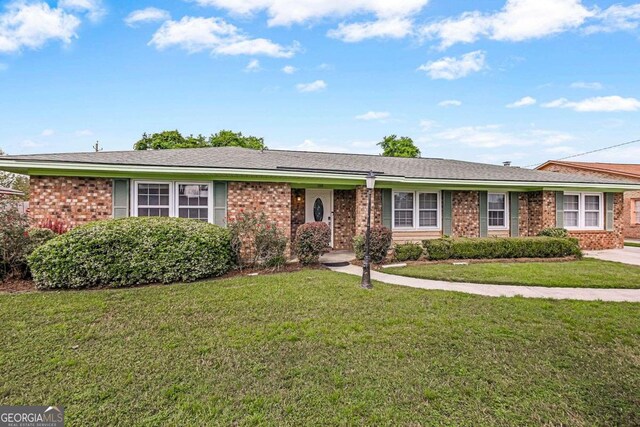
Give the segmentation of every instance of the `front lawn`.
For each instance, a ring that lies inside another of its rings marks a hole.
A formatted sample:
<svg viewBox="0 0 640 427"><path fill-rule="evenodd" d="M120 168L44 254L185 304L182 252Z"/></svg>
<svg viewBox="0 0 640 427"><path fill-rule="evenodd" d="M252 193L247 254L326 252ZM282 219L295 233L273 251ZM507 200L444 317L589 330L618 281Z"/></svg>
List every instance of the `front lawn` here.
<svg viewBox="0 0 640 427"><path fill-rule="evenodd" d="M418 278L463 282L509 285L519 285L553 287L627 288L632 289L640 289L640 267L614 262L586 258L578 261L558 262L515 262L493 263L471 263L467 265L454 265L450 263L413 265L404 267L384 269L384 273L388 273Z"/></svg>
<svg viewBox="0 0 640 427"><path fill-rule="evenodd" d="M76 291L0 295L0 405L64 405L68 425L569 425L640 425L640 304L541 300L517 298L494 298L376 284L372 291L360 290L358 278L322 270L305 270L296 273L236 278L201 283L112 290Z"/></svg>

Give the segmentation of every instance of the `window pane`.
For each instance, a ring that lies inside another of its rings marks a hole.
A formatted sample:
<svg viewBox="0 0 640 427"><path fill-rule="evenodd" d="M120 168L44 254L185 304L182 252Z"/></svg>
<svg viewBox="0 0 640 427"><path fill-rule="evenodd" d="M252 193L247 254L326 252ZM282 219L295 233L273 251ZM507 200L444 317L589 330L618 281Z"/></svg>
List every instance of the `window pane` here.
<svg viewBox="0 0 640 427"><path fill-rule="evenodd" d="M488 221L488 225L491 226L504 226L505 224L505 212L503 211L489 211Z"/></svg>
<svg viewBox="0 0 640 427"><path fill-rule="evenodd" d="M577 211L579 208L579 196L577 195L564 195L564 210L567 211L567 210L572 211Z"/></svg>
<svg viewBox="0 0 640 427"><path fill-rule="evenodd" d="M437 194L431 193L419 193L419 209L424 209L437 210Z"/></svg>
<svg viewBox="0 0 640 427"><path fill-rule="evenodd" d="M591 195L586 195L585 198L585 210L590 211L588 210L597 211L599 210L600 202L600 198L599 196Z"/></svg>
<svg viewBox="0 0 640 427"><path fill-rule="evenodd" d="M597 212L586 212L585 215L585 226L588 227L595 227L599 226L599 213Z"/></svg>
<svg viewBox="0 0 640 427"><path fill-rule="evenodd" d="M169 196L170 184L166 183L162 183L156 184L149 183L145 184L138 184L138 195L137 199L138 205L138 216L158 216L169 217L169 205L170 201Z"/></svg>
<svg viewBox="0 0 640 427"><path fill-rule="evenodd" d="M182 218L188 218L208 221L208 206L209 186L205 184L178 184L178 193L179 197L178 202L178 216Z"/></svg>
<svg viewBox="0 0 640 427"><path fill-rule="evenodd" d="M567 227L577 227L578 225L578 213L576 212L566 212L565 210L564 215L564 226Z"/></svg>
<svg viewBox="0 0 640 427"><path fill-rule="evenodd" d="M394 216L394 226L399 227L413 227L413 211L405 210L396 210Z"/></svg>
<svg viewBox="0 0 640 427"><path fill-rule="evenodd" d="M403 192L405 193L394 193L394 209L413 209L413 193Z"/></svg>
<svg viewBox="0 0 640 427"><path fill-rule="evenodd" d="M419 211L419 227L437 227L437 211L431 210L427 211Z"/></svg>
<svg viewBox="0 0 640 427"><path fill-rule="evenodd" d="M488 202L489 210L504 210L505 208L505 195L503 194L489 194L488 197Z"/></svg>

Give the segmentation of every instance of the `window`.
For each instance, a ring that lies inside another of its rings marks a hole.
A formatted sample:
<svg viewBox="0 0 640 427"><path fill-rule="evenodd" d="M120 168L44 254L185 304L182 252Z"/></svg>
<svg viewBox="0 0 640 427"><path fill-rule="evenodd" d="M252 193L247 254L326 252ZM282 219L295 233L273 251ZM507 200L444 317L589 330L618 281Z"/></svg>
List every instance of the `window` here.
<svg viewBox="0 0 640 427"><path fill-rule="evenodd" d="M394 227L399 228L413 228L414 208L414 192L398 192L394 194L394 207L393 211L394 217Z"/></svg>
<svg viewBox="0 0 640 427"><path fill-rule="evenodd" d="M564 227L568 229L603 229L603 195L600 193L565 193L563 198L564 222Z"/></svg>
<svg viewBox="0 0 640 427"><path fill-rule="evenodd" d="M507 208L506 193L488 193L488 228L507 228Z"/></svg>
<svg viewBox="0 0 640 427"><path fill-rule="evenodd" d="M209 202L209 185L205 184L178 184L178 217L185 218L189 218L207 221L209 220L209 210L208 206Z"/></svg>
<svg viewBox="0 0 640 427"><path fill-rule="evenodd" d="M138 183L137 192L137 216L166 217L170 216L170 183Z"/></svg>
<svg viewBox="0 0 640 427"><path fill-rule="evenodd" d="M640 224L640 200L633 200L634 214L635 223L638 224Z"/></svg>
<svg viewBox="0 0 640 427"><path fill-rule="evenodd" d="M440 196L438 192L427 192L399 191L393 193L393 228L404 229L436 229L440 227Z"/></svg>

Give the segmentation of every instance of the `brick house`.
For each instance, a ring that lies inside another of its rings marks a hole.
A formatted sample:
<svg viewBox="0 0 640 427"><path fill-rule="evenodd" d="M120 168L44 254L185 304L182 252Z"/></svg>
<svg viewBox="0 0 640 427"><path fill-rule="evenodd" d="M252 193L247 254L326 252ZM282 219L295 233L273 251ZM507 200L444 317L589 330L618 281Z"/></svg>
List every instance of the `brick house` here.
<svg viewBox="0 0 640 427"><path fill-rule="evenodd" d="M591 162L548 161L536 169L540 170L597 177L640 183L640 164L595 163ZM623 236L626 238L633 238L640 239L640 191L624 191L623 228Z"/></svg>
<svg viewBox="0 0 640 427"><path fill-rule="evenodd" d="M233 147L168 150L0 156L0 169L31 175L30 216L34 222L53 217L72 227L89 221L130 216L171 216L193 218L223 225L244 210L264 211L292 239L301 223L325 220L331 227L333 248L350 250L353 237L365 231L367 213L365 175L371 170L377 175L373 197L372 222L392 228L394 242L415 241L447 235L456 237L511 236L535 236L542 228L564 226L568 219L577 221L571 232L586 249L616 248L623 246L623 190L640 190L640 185L606 177L564 174L451 160L422 158L415 159L360 155L271 150L258 151ZM578 205L566 205L565 194L577 197Z"/></svg>

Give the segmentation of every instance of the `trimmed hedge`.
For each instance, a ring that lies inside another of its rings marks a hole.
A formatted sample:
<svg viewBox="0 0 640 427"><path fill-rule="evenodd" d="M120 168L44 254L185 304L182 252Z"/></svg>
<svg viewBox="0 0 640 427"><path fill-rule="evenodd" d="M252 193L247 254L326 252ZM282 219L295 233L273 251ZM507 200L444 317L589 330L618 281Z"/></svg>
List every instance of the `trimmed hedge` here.
<svg viewBox="0 0 640 427"><path fill-rule="evenodd" d="M569 236L568 230L567 230L563 228L545 228L538 233L538 236L554 237L561 238L568 238Z"/></svg>
<svg viewBox="0 0 640 427"><path fill-rule="evenodd" d="M102 286L119 287L151 283L166 283L180 281L191 281L225 274L233 264L229 232L223 228L197 220L176 218L125 218L121 219L99 221L78 227L49 241L35 250L27 259L36 285L40 289L69 288L80 288Z"/></svg>
<svg viewBox="0 0 640 427"><path fill-rule="evenodd" d="M490 237L492 238L458 238L454 239L448 238L428 240L423 240L423 245L426 256L429 260L463 259L488 259L511 258L550 258L582 255L577 239L569 238L539 237L505 238Z"/></svg>
<svg viewBox="0 0 640 427"><path fill-rule="evenodd" d="M297 229L294 242L295 252L301 264L308 265L317 264L322 255L330 251L331 231L329 225L324 222L313 222L300 225Z"/></svg>
<svg viewBox="0 0 640 427"><path fill-rule="evenodd" d="M370 243L370 254L371 262L378 264L382 263L386 257L389 249L392 243L392 234L391 230L383 226L371 226ZM356 258L360 260L364 259L365 245L365 234L357 236L353 239L353 246Z"/></svg>
<svg viewBox="0 0 640 427"><path fill-rule="evenodd" d="M407 242L409 243L397 244L394 249L394 256L397 261L418 260L422 256L423 252L423 247L419 243L415 243Z"/></svg>

